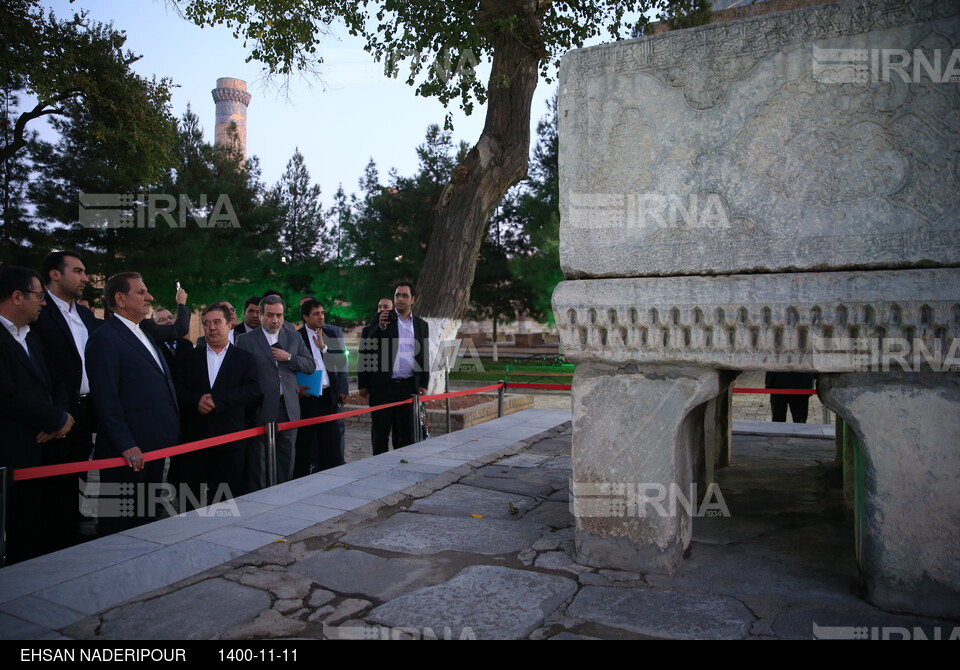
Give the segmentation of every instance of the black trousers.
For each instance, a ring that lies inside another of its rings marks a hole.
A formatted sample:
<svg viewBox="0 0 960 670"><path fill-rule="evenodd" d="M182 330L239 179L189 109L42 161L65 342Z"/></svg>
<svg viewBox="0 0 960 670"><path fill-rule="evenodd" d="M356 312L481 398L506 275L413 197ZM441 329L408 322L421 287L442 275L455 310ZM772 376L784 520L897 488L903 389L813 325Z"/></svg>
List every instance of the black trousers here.
<svg viewBox="0 0 960 670"><path fill-rule="evenodd" d="M389 437L393 431L393 448L397 449L414 443L414 424L410 405L403 405L373 412L371 432L373 454L377 455L388 451ZM370 389L370 403L371 407L410 399L417 391L414 377L400 380L393 380L385 386Z"/></svg>
<svg viewBox="0 0 960 670"><path fill-rule="evenodd" d="M329 421L318 424L299 428L297 434L293 477L298 478L343 464L338 426L339 421ZM332 400L332 395L329 391L322 397L310 397L300 398L301 419L327 416L338 412L338 404Z"/></svg>
<svg viewBox="0 0 960 670"><path fill-rule="evenodd" d="M772 421L777 422L786 422L786 416L788 405L794 423L806 423L808 415L809 395L783 395L771 394L771 399Z"/></svg>

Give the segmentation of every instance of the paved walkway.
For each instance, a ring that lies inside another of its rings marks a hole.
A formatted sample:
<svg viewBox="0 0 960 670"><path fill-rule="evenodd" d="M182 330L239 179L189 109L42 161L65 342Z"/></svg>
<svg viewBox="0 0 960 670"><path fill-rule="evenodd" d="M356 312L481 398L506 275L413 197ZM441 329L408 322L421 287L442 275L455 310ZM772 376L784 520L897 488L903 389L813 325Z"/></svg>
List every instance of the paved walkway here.
<svg viewBox="0 0 960 670"><path fill-rule="evenodd" d="M446 638L777 638L850 637L879 627L952 631L952 623L884 613L854 596L855 569L851 526L844 518L833 444L821 428L769 424L755 429L780 435L738 435L734 443L735 464L721 471L719 483L731 516L695 518L691 554L674 576L595 569L575 563L573 518L567 505L570 464L569 411L534 409L244 497L237 502L238 517L189 515L169 519L0 570L0 627L3 637L18 639L200 639L441 637ZM795 430L821 431L821 437L795 437Z"/></svg>

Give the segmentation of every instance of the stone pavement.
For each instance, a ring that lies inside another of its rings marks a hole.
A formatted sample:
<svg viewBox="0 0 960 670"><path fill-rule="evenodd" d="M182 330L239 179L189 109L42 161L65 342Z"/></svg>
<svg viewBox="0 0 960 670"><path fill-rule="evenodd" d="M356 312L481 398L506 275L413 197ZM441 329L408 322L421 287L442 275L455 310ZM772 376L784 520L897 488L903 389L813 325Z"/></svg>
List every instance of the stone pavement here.
<svg viewBox="0 0 960 670"><path fill-rule="evenodd" d="M248 496L239 502L240 518L177 517L0 570L0 629L5 637L19 639L180 639L343 638L386 639L398 637L575 639L594 638L741 638L882 637L886 631L949 637L955 623L882 612L856 598L853 529L844 515L832 439L825 439L826 427L736 423L736 427L779 435L736 435L733 465L720 471L719 485L730 515L694 518L694 540L689 556L673 576L593 569L575 563L573 517L569 511L570 439L569 412L534 409ZM795 437L798 428L822 437Z"/></svg>

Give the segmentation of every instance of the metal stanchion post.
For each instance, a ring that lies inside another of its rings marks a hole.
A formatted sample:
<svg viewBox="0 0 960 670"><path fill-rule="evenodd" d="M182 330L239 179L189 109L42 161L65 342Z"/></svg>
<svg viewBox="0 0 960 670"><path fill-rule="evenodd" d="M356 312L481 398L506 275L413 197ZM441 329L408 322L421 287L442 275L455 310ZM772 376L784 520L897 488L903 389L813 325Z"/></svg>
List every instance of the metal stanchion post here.
<svg viewBox="0 0 960 670"><path fill-rule="evenodd" d="M8 482L9 472L6 467L0 467L0 567L6 566L6 530L8 490Z"/></svg>
<svg viewBox="0 0 960 670"><path fill-rule="evenodd" d="M417 443L421 441L421 428L419 411L420 407L419 397L416 393L411 396L412 401L411 405L413 432L413 444Z"/></svg>
<svg viewBox="0 0 960 670"><path fill-rule="evenodd" d="M498 390L498 418L503 417L504 413L504 406L505 384L504 380L499 380L500 386Z"/></svg>
<svg viewBox="0 0 960 670"><path fill-rule="evenodd" d="M446 422L446 430L447 434L451 434L451 413L450 398L445 398ZM445 367L444 371L445 379L445 393L449 393L449 368Z"/></svg>
<svg viewBox="0 0 960 670"><path fill-rule="evenodd" d="M266 452L265 456L266 478L267 486L275 486L277 482L276 440L277 440L277 422L271 422L266 424Z"/></svg>

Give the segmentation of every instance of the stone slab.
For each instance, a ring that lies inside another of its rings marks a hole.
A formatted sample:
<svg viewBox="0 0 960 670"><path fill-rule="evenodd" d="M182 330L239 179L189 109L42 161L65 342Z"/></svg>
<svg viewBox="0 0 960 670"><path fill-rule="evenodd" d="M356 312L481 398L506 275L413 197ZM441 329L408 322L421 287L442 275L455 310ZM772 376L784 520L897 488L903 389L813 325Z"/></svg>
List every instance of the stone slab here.
<svg viewBox="0 0 960 670"><path fill-rule="evenodd" d="M568 277L670 275L950 265L960 262L960 178L947 137L955 137L960 88L949 80L948 58L960 42L960 4L935 0L874 0L825 4L571 51L561 62L558 112L560 141L561 266ZM884 50L900 49L913 61L938 62L933 75L911 66L901 73L885 68Z"/></svg>
<svg viewBox="0 0 960 670"><path fill-rule="evenodd" d="M458 484L454 484L439 491L428 497L417 500L409 507L411 511L445 516L467 518L475 513L491 519L517 519L518 515L531 509L535 504L535 500L529 497ZM511 514L511 504L517 511Z"/></svg>
<svg viewBox="0 0 960 670"><path fill-rule="evenodd" d="M747 607L734 598L658 590L587 586L582 588L567 610L567 615L657 638L674 639L745 639L755 618Z"/></svg>
<svg viewBox="0 0 960 670"><path fill-rule="evenodd" d="M399 558L386 559L362 551L338 549L330 551L314 551L287 569L305 576L327 589L343 594L357 594L380 601L389 600L409 590L416 584L432 583L437 580L430 577L435 573L432 564L426 560Z"/></svg>
<svg viewBox="0 0 960 670"><path fill-rule="evenodd" d="M103 638L125 640L185 640L212 639L232 628L252 621L263 611L270 607L271 597L267 592L223 579L209 579L159 597L122 606L105 613L102 617L99 633Z"/></svg>
<svg viewBox="0 0 960 670"><path fill-rule="evenodd" d="M448 629L455 640L469 631L477 639L524 639L540 626L546 615L553 611L576 592L576 582L562 577L493 566L475 566L466 569L446 583L418 590L395 599L374 609L367 618L375 623L396 628L431 629L438 634Z"/></svg>
<svg viewBox="0 0 960 670"><path fill-rule="evenodd" d="M493 519L455 518L423 514L400 513L392 516L376 526L349 533L340 539L344 544L416 555L424 555L447 551L494 555L512 553L528 547L541 536L545 529L541 524Z"/></svg>

